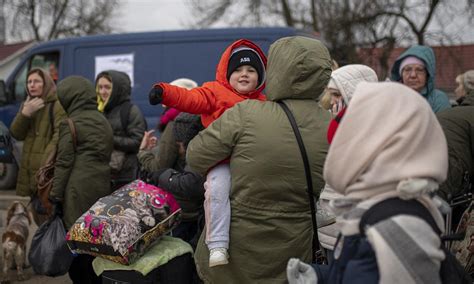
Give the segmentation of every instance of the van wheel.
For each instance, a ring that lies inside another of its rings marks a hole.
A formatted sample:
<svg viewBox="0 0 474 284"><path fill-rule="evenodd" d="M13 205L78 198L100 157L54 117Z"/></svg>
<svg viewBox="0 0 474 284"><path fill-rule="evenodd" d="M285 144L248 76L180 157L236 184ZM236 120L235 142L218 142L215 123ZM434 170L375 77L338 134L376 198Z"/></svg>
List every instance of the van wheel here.
<svg viewBox="0 0 474 284"><path fill-rule="evenodd" d="M15 185L17 176L18 168L15 162L11 163L0 163L0 190L11 189L15 189Z"/></svg>

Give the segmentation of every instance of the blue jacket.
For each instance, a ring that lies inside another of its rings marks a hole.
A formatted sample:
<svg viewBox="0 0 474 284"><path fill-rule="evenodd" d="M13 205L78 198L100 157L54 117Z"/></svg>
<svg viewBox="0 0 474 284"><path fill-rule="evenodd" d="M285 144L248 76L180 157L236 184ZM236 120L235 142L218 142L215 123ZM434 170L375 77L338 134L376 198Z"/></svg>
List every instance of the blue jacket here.
<svg viewBox="0 0 474 284"><path fill-rule="evenodd" d="M412 56L416 57L424 62L427 70L428 75L427 79L427 83L425 87L421 93L428 101L432 109L435 113L451 107L449 100L446 94L440 90L435 89L435 85L436 65L435 56L433 50L427 46L415 45L410 48L400 55L396 60L392 68L391 73L391 77L392 81L396 81L401 82L402 78L399 70L401 62L408 56Z"/></svg>
<svg viewBox="0 0 474 284"><path fill-rule="evenodd" d="M372 247L365 237L361 237L358 233L357 235L347 236L338 241L343 241L341 254L338 259L334 259L331 265L313 265L313 267L317 273L318 283L329 284L350 284L375 284L379 282L379 271L377 265L375 253ZM336 247L341 247L341 246L336 245Z"/></svg>

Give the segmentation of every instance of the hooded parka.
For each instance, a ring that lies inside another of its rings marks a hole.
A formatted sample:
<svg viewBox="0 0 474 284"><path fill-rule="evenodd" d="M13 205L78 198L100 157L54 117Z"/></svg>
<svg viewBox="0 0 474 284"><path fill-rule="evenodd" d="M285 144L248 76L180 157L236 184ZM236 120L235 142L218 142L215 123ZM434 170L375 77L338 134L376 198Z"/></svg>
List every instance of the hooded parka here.
<svg viewBox="0 0 474 284"><path fill-rule="evenodd" d="M276 101L283 100L293 113L305 144L311 169L315 199L324 185L322 176L323 166L328 147L326 139L326 130L331 114L320 107L316 100L323 91L329 80L331 72L331 58L325 46L318 40L302 37L291 37L278 40L270 47L267 80L267 102L255 100L246 100L229 109L206 129L202 131L190 142L187 152L187 161L192 169L202 174L221 160L230 156L230 165L232 180L232 186L230 194L231 212L229 264L209 268L209 252L204 243L204 233L200 238L195 255L195 260L201 277L207 283L286 283L285 268L289 258L297 256L307 261L311 260L311 242L313 234L311 215L303 162L295 136L286 114Z"/></svg>
<svg viewBox="0 0 474 284"><path fill-rule="evenodd" d="M435 88L436 62L435 55L433 51L430 47L426 46L419 45L415 45L410 48L400 55L396 60L393 65L391 72L391 78L393 81L402 82L402 77L400 73L400 65L406 57L413 56L421 60L425 63L425 67L427 71L427 80L425 88L422 90L421 95L426 98L432 109L436 113L443 110L452 107L446 94L440 90Z"/></svg>
<svg viewBox="0 0 474 284"><path fill-rule="evenodd" d="M461 99L463 100L458 100L459 104L459 106L474 106L474 89L466 92L466 95Z"/></svg>
<svg viewBox="0 0 474 284"><path fill-rule="evenodd" d="M107 101L104 109L104 113L113 130L113 138L114 150L125 152L125 159L121 170L117 173L112 172L112 178L119 184L130 182L136 178L138 167L138 162L137 155L141 141L146 130L146 122L140 110L136 105L132 105L129 113L126 126L122 126L121 115L121 109L125 103L130 103L131 85L129 77L125 73L116 71L109 70L101 73L96 77L99 78L105 74L112 79L112 93Z"/></svg>
<svg viewBox="0 0 474 284"><path fill-rule="evenodd" d="M444 198L449 200L459 194L469 190L469 183L465 178L468 176L472 185L474 178L474 90L470 90L466 95L460 106L438 113L437 117L442 127L448 143L449 164L447 180L441 184L438 193Z"/></svg>
<svg viewBox="0 0 474 284"><path fill-rule="evenodd" d="M22 114L23 104L14 119L11 125L10 130L12 137L19 141L23 141L22 153L16 188L16 194L20 196L32 196L36 194L36 186L35 175L38 169L44 164L46 159L56 148L58 137L58 124L67 116L61 105L57 102L56 87L48 72L40 68L36 68L31 70L29 74L37 70L41 73L44 80L42 99L44 100L45 106L34 113L31 117L27 117ZM54 120L54 126L51 124L53 118ZM52 108L52 118L50 108Z"/></svg>
<svg viewBox="0 0 474 284"><path fill-rule="evenodd" d="M256 45L250 41L243 39L236 41L227 48L222 55L217 67L216 74L216 80L204 83L201 87L190 89L182 88L165 83L158 84L163 90L162 99L162 103L167 106L175 108L188 113L201 115L201 120L204 127L206 127L221 115L226 110L237 103L247 99L265 100L265 96L261 93L265 87L265 71L263 77L259 78L262 83L258 86L255 91L243 95L236 92L229 83L227 76L228 64L233 51L238 48L247 47L252 49L257 52L262 62L263 67L267 65L267 60L263 51Z"/></svg>
<svg viewBox="0 0 474 284"><path fill-rule="evenodd" d="M93 86L87 79L77 76L72 76L65 79L58 84L58 99L75 125L77 147L74 151L71 130L66 120L62 121L59 127L59 134L58 153L55 168L55 176L50 194L51 199L63 203L63 218L66 228L70 228L75 221L95 203L98 199L111 193L110 184L110 169L109 165L110 157L113 147L113 136L111 127L107 120L97 109L96 96Z"/></svg>

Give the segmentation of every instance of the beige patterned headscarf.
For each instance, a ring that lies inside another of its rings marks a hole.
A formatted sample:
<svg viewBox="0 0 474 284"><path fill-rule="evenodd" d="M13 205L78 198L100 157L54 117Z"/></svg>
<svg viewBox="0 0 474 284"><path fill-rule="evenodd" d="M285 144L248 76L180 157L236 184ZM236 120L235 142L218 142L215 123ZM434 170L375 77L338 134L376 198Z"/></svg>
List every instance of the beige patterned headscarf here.
<svg viewBox="0 0 474 284"><path fill-rule="evenodd" d="M447 144L442 130L435 116L426 100L413 90L401 84L388 82L380 83L364 83L358 85L347 111L329 150L324 168L324 177L326 181L333 189L349 198L363 200L381 194L393 191L397 188L409 193L412 188L423 188L423 192L436 190L438 184L446 179L448 163Z"/></svg>

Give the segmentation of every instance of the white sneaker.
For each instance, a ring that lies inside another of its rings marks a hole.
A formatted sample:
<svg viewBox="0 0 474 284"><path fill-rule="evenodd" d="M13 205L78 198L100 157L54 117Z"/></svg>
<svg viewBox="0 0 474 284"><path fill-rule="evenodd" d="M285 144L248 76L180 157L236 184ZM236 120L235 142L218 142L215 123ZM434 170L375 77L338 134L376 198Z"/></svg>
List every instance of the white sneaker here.
<svg viewBox="0 0 474 284"><path fill-rule="evenodd" d="M216 248L210 250L209 265L209 267L213 267L215 266L228 264L228 253L226 248Z"/></svg>

